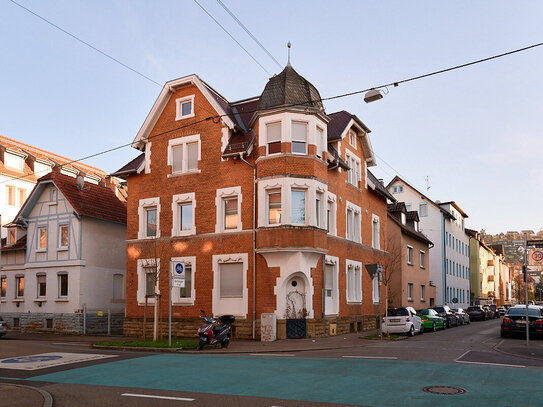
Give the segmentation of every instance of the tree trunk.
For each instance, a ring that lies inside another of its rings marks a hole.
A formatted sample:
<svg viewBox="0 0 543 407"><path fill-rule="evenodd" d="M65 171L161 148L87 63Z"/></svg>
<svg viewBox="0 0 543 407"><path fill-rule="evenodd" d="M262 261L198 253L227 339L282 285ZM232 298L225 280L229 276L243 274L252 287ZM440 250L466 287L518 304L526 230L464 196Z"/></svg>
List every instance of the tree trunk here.
<svg viewBox="0 0 543 407"><path fill-rule="evenodd" d="M159 299L157 294L155 294L154 314L153 329L153 340L155 343L158 339L158 321L159 317L158 310L158 305Z"/></svg>
<svg viewBox="0 0 543 407"><path fill-rule="evenodd" d="M147 295L145 298L144 310L143 323L143 341L147 340L146 339L146 317L147 317L146 313L148 301Z"/></svg>

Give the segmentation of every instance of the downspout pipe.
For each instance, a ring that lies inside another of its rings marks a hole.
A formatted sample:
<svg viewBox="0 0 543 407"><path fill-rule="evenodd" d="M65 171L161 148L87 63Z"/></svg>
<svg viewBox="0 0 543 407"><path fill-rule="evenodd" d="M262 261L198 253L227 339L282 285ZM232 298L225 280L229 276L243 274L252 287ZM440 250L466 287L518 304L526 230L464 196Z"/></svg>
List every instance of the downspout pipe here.
<svg viewBox="0 0 543 407"><path fill-rule="evenodd" d="M239 153L239 159L245 163L253 169L253 191L252 214L252 234L253 238L252 247L252 282L253 280L252 289L252 338L255 339L256 337L256 269L256 203L256 167L250 163L243 157L243 153Z"/></svg>

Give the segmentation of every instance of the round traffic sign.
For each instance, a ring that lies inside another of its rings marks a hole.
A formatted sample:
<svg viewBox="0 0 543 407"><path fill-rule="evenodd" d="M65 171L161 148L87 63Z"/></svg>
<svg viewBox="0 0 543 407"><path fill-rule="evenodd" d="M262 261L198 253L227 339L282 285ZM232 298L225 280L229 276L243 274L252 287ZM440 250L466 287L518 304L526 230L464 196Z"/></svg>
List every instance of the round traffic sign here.
<svg viewBox="0 0 543 407"><path fill-rule="evenodd" d="M184 269L184 268L182 263L177 263L175 267L175 270L176 274L180 274L179 275L183 273Z"/></svg>
<svg viewBox="0 0 543 407"><path fill-rule="evenodd" d="M543 259L543 252L541 251L536 251L532 252L532 259L537 262L542 261Z"/></svg>

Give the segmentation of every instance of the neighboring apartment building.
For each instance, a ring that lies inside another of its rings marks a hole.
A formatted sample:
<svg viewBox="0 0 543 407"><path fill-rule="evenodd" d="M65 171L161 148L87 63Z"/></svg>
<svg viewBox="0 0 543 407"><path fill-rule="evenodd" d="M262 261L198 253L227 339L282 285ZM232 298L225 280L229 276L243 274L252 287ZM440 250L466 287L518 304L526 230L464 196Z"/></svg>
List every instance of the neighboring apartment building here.
<svg viewBox="0 0 543 407"><path fill-rule="evenodd" d="M0 184L2 189L0 193L0 212L2 225L9 223L17 214L39 178L52 171L53 167L58 167L62 173L74 177L80 174L84 176L86 182L97 184L108 179L107 173L99 169L83 163L72 163L73 160L52 153L0 135ZM126 192L120 184L120 180L110 180L118 197L125 200ZM6 230L2 227L1 238L6 237Z"/></svg>
<svg viewBox="0 0 543 407"><path fill-rule="evenodd" d="M126 229L126 205L117 198L111 185L88 183L81 174L74 178L54 170L40 179L12 223L5 226L8 236L2 243L1 296L0 306L3 318L8 321L11 327L26 330L45 330L78 333L88 332L103 333L107 332L108 309L113 323L112 330L122 330L125 301ZM90 311L85 319L84 310ZM84 327L84 319L89 324Z"/></svg>
<svg viewBox="0 0 543 407"><path fill-rule="evenodd" d="M434 245L430 250L430 279L436 286L436 305L448 304L452 306L466 308L469 304L470 293L469 264L469 247L467 238L464 231L464 220L467 216L454 202L442 203L433 201L401 178L397 176L388 184L387 188L397 200L405 202L408 211L413 210L418 211L420 220L419 229Z"/></svg>
<svg viewBox="0 0 543 407"><path fill-rule="evenodd" d="M470 259L471 281L471 304L477 305L482 304L494 304L496 287L498 279L495 272L495 253L485 242L480 233L474 230L466 229L466 233L470 239Z"/></svg>
<svg viewBox="0 0 543 407"><path fill-rule="evenodd" d="M168 272L170 261L183 261L187 269L185 288L174 288L172 296L174 335L194 334L201 308L211 315L232 314L236 316L235 335L239 337L260 337L260 315L271 312L277 319L278 338L289 336L286 320L306 320L306 336L323 335L323 313L327 324L335 324L339 333L375 328L378 281L371 279L363 266L379 261L386 253L381 249L386 232L387 199L394 199L366 168L376 164L368 134L370 130L356 116L344 111L326 114L316 88L287 65L281 73L271 78L260 97L230 103L195 74L167 82L132 145L143 153L112 175L127 178L130 195L128 201L127 316L124 333L141 336L145 300L152 306L154 293L160 293L162 316L166 316L168 308ZM159 281L148 278L159 268Z"/></svg>
<svg viewBox="0 0 543 407"><path fill-rule="evenodd" d="M388 228L387 249L389 253L385 277L390 279L387 296L389 306L400 307L410 306L416 309L435 306L436 287L430 279L429 259L432 242L423 234L419 230L419 217L417 211L407 211L405 203L399 202L388 205Z"/></svg>

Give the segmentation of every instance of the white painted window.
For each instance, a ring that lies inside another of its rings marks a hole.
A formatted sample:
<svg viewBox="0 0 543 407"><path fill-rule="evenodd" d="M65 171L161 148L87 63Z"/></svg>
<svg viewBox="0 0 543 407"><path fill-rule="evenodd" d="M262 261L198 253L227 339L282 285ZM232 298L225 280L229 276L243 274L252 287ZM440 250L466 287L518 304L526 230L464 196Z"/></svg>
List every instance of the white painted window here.
<svg viewBox="0 0 543 407"><path fill-rule="evenodd" d="M327 230L329 234L333 235L337 235L336 223L337 213L337 209L336 196L329 192L327 195L327 207L326 216Z"/></svg>
<svg viewBox="0 0 543 407"><path fill-rule="evenodd" d="M426 203L420 203L419 206L419 216L422 217L427 217L428 215L428 204Z"/></svg>
<svg viewBox="0 0 543 407"><path fill-rule="evenodd" d="M221 263L219 266L219 280L220 284L219 288L220 298L243 298L243 263Z"/></svg>
<svg viewBox="0 0 543 407"><path fill-rule="evenodd" d="M171 176L179 175L189 173L199 172L198 165L200 159L201 161L201 150L200 135L197 134L169 140L168 151L168 163L172 168Z"/></svg>
<svg viewBox="0 0 543 407"><path fill-rule="evenodd" d="M58 297L60 298L67 297L68 295L68 274L64 272L60 272L57 274L58 280Z"/></svg>
<svg viewBox="0 0 543 407"><path fill-rule="evenodd" d="M16 276L16 283L15 298L21 299L24 298L24 292L25 280L24 276Z"/></svg>
<svg viewBox="0 0 543 407"><path fill-rule="evenodd" d="M216 232L218 233L223 232L242 231L241 213L241 204L242 198L240 186L217 189L216 198L216 207L217 215Z"/></svg>
<svg viewBox="0 0 543 407"><path fill-rule="evenodd" d="M304 190L293 189L291 192L291 220L292 224L306 224L306 191Z"/></svg>
<svg viewBox="0 0 543 407"><path fill-rule="evenodd" d="M195 220L195 208L196 206L195 193L190 193L173 195L172 200L172 213L173 217L172 232L172 236L182 236L193 235L196 233Z"/></svg>
<svg viewBox="0 0 543 407"><path fill-rule="evenodd" d="M332 256L325 256L324 294L325 296L325 311L326 315L337 315L339 312L339 284L338 280L339 268L339 258Z"/></svg>
<svg viewBox="0 0 543 407"><path fill-rule="evenodd" d="M17 189L19 201L19 206L21 206L22 207L26 200L27 194L27 193L26 189L22 188L19 188Z"/></svg>
<svg viewBox="0 0 543 407"><path fill-rule="evenodd" d="M281 213L282 209L281 202L281 190L267 190L268 225L276 225L281 223Z"/></svg>
<svg viewBox="0 0 543 407"><path fill-rule="evenodd" d="M5 152L4 155L4 164L6 167L20 171L23 171L24 167L24 158L20 156Z"/></svg>
<svg viewBox="0 0 543 407"><path fill-rule="evenodd" d="M171 262L180 262L184 263L185 267L184 271L185 279L185 287L173 288L172 296L172 300L174 304L194 304L196 296L195 285L196 263L196 259L195 255L190 257L179 257L171 258Z"/></svg>
<svg viewBox="0 0 543 407"><path fill-rule="evenodd" d="M36 162L34 164L34 171L35 175L39 178L51 172L51 166L42 163Z"/></svg>
<svg viewBox="0 0 543 407"><path fill-rule="evenodd" d="M58 246L60 248L67 248L69 244L69 225L59 225Z"/></svg>
<svg viewBox="0 0 543 407"><path fill-rule="evenodd" d="M38 298L42 298L46 297L46 274L37 274L36 278L37 282L37 296Z"/></svg>
<svg viewBox="0 0 543 407"><path fill-rule="evenodd" d="M324 206L323 197L325 195L321 192L317 192L316 195L315 205L316 217L316 226L322 228L324 227L323 214L323 210Z"/></svg>
<svg viewBox="0 0 543 407"><path fill-rule="evenodd" d="M8 244L11 245L15 244L16 240L16 231L12 229L10 230L9 231L9 237Z"/></svg>
<svg viewBox="0 0 543 407"><path fill-rule="evenodd" d="M139 217L139 227L138 238L141 239L160 237L160 199L158 196L153 198L141 199L139 201L138 213Z"/></svg>
<svg viewBox="0 0 543 407"><path fill-rule="evenodd" d="M352 130L350 130L349 133L349 144L356 149L357 147L357 137L356 133Z"/></svg>
<svg viewBox="0 0 543 407"><path fill-rule="evenodd" d="M401 215L401 221L404 226L406 223L406 214L402 212Z"/></svg>
<svg viewBox="0 0 543 407"><path fill-rule="evenodd" d="M413 283L408 283L407 292L408 301L413 301Z"/></svg>
<svg viewBox="0 0 543 407"><path fill-rule="evenodd" d="M350 152L346 151L346 161L349 166L349 170L347 172L347 183L348 183L358 188L359 184L359 181L361 181L361 161L357 156Z"/></svg>
<svg viewBox="0 0 543 407"><path fill-rule="evenodd" d="M12 206L16 206L16 188L13 186L7 185L6 188L6 196L8 204L8 205Z"/></svg>
<svg viewBox="0 0 543 407"><path fill-rule="evenodd" d="M316 155L319 157L323 157L323 152L327 151L327 140L325 140L325 136L324 131L321 127L317 126L316 129L316 139L317 137L316 144L317 150Z"/></svg>
<svg viewBox="0 0 543 407"><path fill-rule="evenodd" d="M144 305L146 296L148 296L148 303L155 303L154 294L160 294L159 284L161 277L161 263L159 258L149 259L137 259L137 266L138 281L137 292L137 300L139 305Z"/></svg>
<svg viewBox="0 0 543 407"><path fill-rule="evenodd" d="M378 216L374 214L372 214L372 247L376 249L380 249L380 221Z"/></svg>
<svg viewBox="0 0 543 407"><path fill-rule="evenodd" d="M346 239L361 243L361 211L360 207L348 201L346 203Z"/></svg>
<svg viewBox="0 0 543 407"><path fill-rule="evenodd" d="M414 264L413 263L413 247L411 246L407 246L407 263L410 265Z"/></svg>
<svg viewBox="0 0 543 407"><path fill-rule="evenodd" d="M50 196L49 196L51 204L52 203L56 203L58 198L58 196L56 188L51 188L50 191Z"/></svg>
<svg viewBox="0 0 543 407"><path fill-rule="evenodd" d="M281 121L276 123L266 124L267 150L267 154L275 154L281 152Z"/></svg>
<svg viewBox="0 0 543 407"><path fill-rule="evenodd" d="M420 287L421 291L421 298L420 296L421 301L425 301L425 285L423 284L422 283Z"/></svg>
<svg viewBox="0 0 543 407"><path fill-rule="evenodd" d="M45 250L47 249L47 228L45 227L39 227L38 230L38 249Z"/></svg>
<svg viewBox="0 0 543 407"><path fill-rule="evenodd" d="M347 303L361 303L362 301L361 263L348 260L346 261L347 265L346 275L347 283Z"/></svg>
<svg viewBox="0 0 543 407"><path fill-rule="evenodd" d="M124 286L124 275L122 274L116 273L118 274L113 274L113 294L112 299L115 300L122 300L125 298L124 291L125 293Z"/></svg>
<svg viewBox="0 0 543 407"><path fill-rule="evenodd" d="M292 150L293 153L300 154L307 154L307 130L308 128L307 123L299 122L292 121L291 126Z"/></svg>
<svg viewBox="0 0 543 407"><path fill-rule="evenodd" d="M372 297L373 303L379 303L380 299L380 293L379 276L377 273L374 278L372 280Z"/></svg>
<svg viewBox="0 0 543 407"><path fill-rule="evenodd" d="M420 268L425 268L425 252L421 250L420 253Z"/></svg>
<svg viewBox="0 0 543 407"><path fill-rule="evenodd" d="M212 255L214 277L212 293L212 309L214 315L219 315L230 314L238 316L246 317L248 312L248 290L247 285L248 253L242 253L238 254Z"/></svg>
<svg viewBox="0 0 543 407"><path fill-rule="evenodd" d="M194 116L194 94L186 97L176 99L176 120L179 120L192 117Z"/></svg>
<svg viewBox="0 0 543 407"><path fill-rule="evenodd" d="M412 210L412 204L410 203L405 203L406 209L408 212Z"/></svg>

